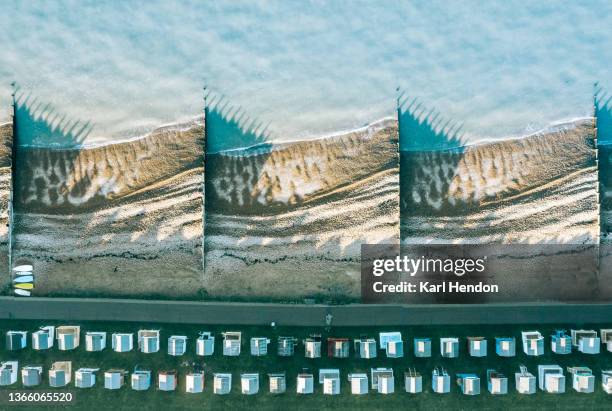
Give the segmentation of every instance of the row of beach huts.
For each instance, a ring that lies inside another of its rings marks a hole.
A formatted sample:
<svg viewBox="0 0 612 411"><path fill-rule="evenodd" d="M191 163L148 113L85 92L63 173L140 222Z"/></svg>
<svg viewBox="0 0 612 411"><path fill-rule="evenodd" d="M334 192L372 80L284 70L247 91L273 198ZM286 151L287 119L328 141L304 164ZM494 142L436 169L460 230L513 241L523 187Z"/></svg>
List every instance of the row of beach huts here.
<svg viewBox="0 0 612 411"><path fill-rule="evenodd" d="M370 390L383 394L391 394L395 392L395 376L392 368L371 368L369 373L348 373L348 380L351 394L367 394ZM128 381L133 390L141 391L150 389L152 381L151 371L136 367L130 376L127 370L117 369L109 369L103 373L104 388L111 390L121 389ZM539 365L537 371L538 388L542 391L555 394L565 393L566 388L566 378L563 368L557 365ZM568 367L572 388L579 393L593 393L595 386L595 377L591 369L584 367ZM66 387L72 382L72 363L68 361L53 362L48 372L48 384L52 387ZM341 386L341 375L339 369L320 369L318 373L318 382L322 387L323 394L332 395L340 394ZM474 373L457 373L456 382L461 393L467 395L479 395L481 388L480 377ZM528 371L526 367L520 366L519 372L515 373L515 388L519 394L534 394L536 390L536 377ZM488 392L494 395L508 394L508 378L502 373L489 369L486 374ZM185 374L184 390L188 393L200 393L204 391L205 374L202 368L195 366L192 371ZM431 380L431 392L442 394L451 392L451 377L445 369L437 368L432 371ZM99 368L79 368L74 373L74 386L78 388L92 388L95 384ZM8 386L17 383L19 369L17 361L5 361L0 364L0 386ZM24 387L36 387L42 383L43 367L29 365L21 369L21 382ZM296 394L314 394L315 376L309 369L304 369L297 375L295 390ZM179 377L176 370L165 370L157 372L157 389L163 391L176 391ZM407 393L417 394L423 392L423 377L415 368L404 373L404 388ZM240 378L241 393L247 395L257 394L260 389L260 373L241 373ZM213 393L221 395L230 394L232 387L232 373L213 373ZM274 394L283 394L287 388L287 381L285 372L268 374L269 393ZM608 394L612 393L612 370L602 371L602 388Z"/></svg>
<svg viewBox="0 0 612 411"><path fill-rule="evenodd" d="M557 354L570 354L574 350L586 354L599 354L602 346L609 352L612 352L612 329L601 329L599 333L595 330L572 329L569 334L564 330L557 330L550 338L550 349ZM366 336L353 339L352 344L354 357L365 359L376 358L380 349L389 358L404 358L404 341L401 332L381 332L378 339ZM73 350L80 346L81 338L80 326L44 326L30 335L33 350L44 350L52 348L56 341L58 350ZM140 330L136 333L110 333L112 351L127 352L134 350L134 338L141 353L157 353L160 349L160 330ZM521 333L522 350L527 356L543 356L545 349L545 337L538 331L526 331ZM330 337L326 339L327 356L331 358L349 358L351 354L351 340L347 338ZM242 339L242 332L223 332L222 337L222 351L224 356L237 356L241 355ZM196 355L205 356L213 355L215 351L215 336L210 332L200 332L195 341ZM106 350L108 337L107 332L87 331L85 335L85 349L92 352ZM11 330L6 332L6 350L13 351L26 349L28 340L26 331ZM322 356L323 339L320 334L314 334L303 340L305 358L318 358ZM495 337L495 352L499 357L512 357L516 355L516 337ZM439 340L440 356L446 358L459 357L460 339L456 337L444 337ZM178 356L183 355L187 350L188 335L173 335L167 338L167 355ZM467 337L467 353L473 357L483 357L488 355L488 340L483 337ZM277 340L277 355L283 357L293 356L299 343L298 338L289 336L280 336ZM413 338L414 357L432 357L432 340L428 338ZM250 354L254 356L266 356L271 340L266 337L251 337L250 342Z"/></svg>

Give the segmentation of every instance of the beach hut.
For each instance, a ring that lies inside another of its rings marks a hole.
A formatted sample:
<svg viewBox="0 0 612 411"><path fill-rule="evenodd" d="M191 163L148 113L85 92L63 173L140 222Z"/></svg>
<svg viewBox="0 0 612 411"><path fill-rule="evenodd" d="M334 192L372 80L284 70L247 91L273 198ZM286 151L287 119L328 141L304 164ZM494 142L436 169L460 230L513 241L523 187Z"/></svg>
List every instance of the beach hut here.
<svg viewBox="0 0 612 411"><path fill-rule="evenodd" d="M202 393L204 386L204 373L198 370L190 373L186 374L185 379L185 389L187 393Z"/></svg>
<svg viewBox="0 0 612 411"><path fill-rule="evenodd" d="M107 333L105 332L86 332L85 339L86 347L86 351L93 352L101 351L105 349L106 345Z"/></svg>
<svg viewBox="0 0 612 411"><path fill-rule="evenodd" d="M440 352L442 357L449 358L454 358L458 357L459 353L459 339L452 337L445 338L440 338Z"/></svg>
<svg viewBox="0 0 612 411"><path fill-rule="evenodd" d="M32 348L35 350L45 350L50 348L54 346L55 332L55 326L45 326L32 333Z"/></svg>
<svg viewBox="0 0 612 411"><path fill-rule="evenodd" d="M520 372L515 373L515 384L518 394L534 394L536 390L536 379L534 375L529 372L526 367L521 365L520 368Z"/></svg>
<svg viewBox="0 0 612 411"><path fill-rule="evenodd" d="M150 388L151 380L151 370L142 370L137 367L131 375L131 387L133 390L140 391L148 390Z"/></svg>
<svg viewBox="0 0 612 411"><path fill-rule="evenodd" d="M379 348L385 351L387 358L398 358L403 357L404 353L402 336L400 332L380 332L379 335Z"/></svg>
<svg viewBox="0 0 612 411"><path fill-rule="evenodd" d="M487 380L488 390L491 394L496 395L507 394L508 390L508 378L503 374L494 370L489 369L487 372Z"/></svg>
<svg viewBox="0 0 612 411"><path fill-rule="evenodd" d="M594 391L595 381L595 377L593 374L591 369L586 367L568 367L568 371L572 377L572 386L575 391L582 393L591 393Z"/></svg>
<svg viewBox="0 0 612 411"><path fill-rule="evenodd" d="M263 337L252 337L250 341L250 350L252 356L263 356L267 355L268 350L268 346L270 343L270 339Z"/></svg>
<svg viewBox="0 0 612 411"><path fill-rule="evenodd" d="M305 358L321 358L321 335L311 335L303 341L305 349Z"/></svg>
<svg viewBox="0 0 612 411"><path fill-rule="evenodd" d="M27 331L11 331L6 331L6 349L10 351L14 351L24 349L27 345Z"/></svg>
<svg viewBox="0 0 612 411"><path fill-rule="evenodd" d="M601 341L603 345L605 345L606 349L608 352L612 352L612 329L601 329L600 331Z"/></svg>
<svg viewBox="0 0 612 411"><path fill-rule="evenodd" d="M258 393L259 389L259 373L242 373L241 376L241 390L242 394L247 395L253 395Z"/></svg>
<svg viewBox="0 0 612 411"><path fill-rule="evenodd" d="M445 369L441 368L435 368L432 372L432 391L439 394L444 394L450 392L450 377Z"/></svg>
<svg viewBox="0 0 612 411"><path fill-rule="evenodd" d="M119 389L123 386L125 377L127 375L127 371L122 369L108 369L104 374L104 389L115 390Z"/></svg>
<svg viewBox="0 0 612 411"><path fill-rule="evenodd" d="M319 383L323 385L323 393L326 395L336 395L340 394L340 373L338 369L319 369Z"/></svg>
<svg viewBox="0 0 612 411"><path fill-rule="evenodd" d="M414 369L410 369L404 374L405 386L405 390L407 393L416 394L422 392L422 375Z"/></svg>
<svg viewBox="0 0 612 411"><path fill-rule="evenodd" d="M213 379L213 390L214 394L222 395L229 394L231 390L232 379L232 375L229 373L215 373Z"/></svg>
<svg viewBox="0 0 612 411"><path fill-rule="evenodd" d="M277 352L278 356L285 357L293 356L295 351L295 346L297 342L297 339L293 337L281 336L278 339L278 343Z"/></svg>
<svg viewBox="0 0 612 411"><path fill-rule="evenodd" d="M557 365L538 365L538 381L540 390L550 393L564 393L566 384L565 377L563 373L563 369Z"/></svg>
<svg viewBox="0 0 612 411"><path fill-rule="evenodd" d="M25 387L32 387L40 385L42 378L43 366L26 366L21 369L21 375L22 385Z"/></svg>
<svg viewBox="0 0 612 411"><path fill-rule="evenodd" d="M482 357L487 356L487 340L483 337L467 337L468 347L468 351L470 356L475 357Z"/></svg>
<svg viewBox="0 0 612 411"><path fill-rule="evenodd" d="M130 352L133 348L133 333L112 333L112 349L116 352Z"/></svg>
<svg viewBox="0 0 612 411"><path fill-rule="evenodd" d="M480 378L476 374L470 373L461 373L457 375L457 383L461 390L464 395L480 395Z"/></svg>
<svg viewBox="0 0 612 411"><path fill-rule="evenodd" d="M271 394L283 394L286 390L286 376L284 372L282 373L272 373L268 374L269 382L269 390Z"/></svg>
<svg viewBox="0 0 612 411"><path fill-rule="evenodd" d="M80 326L60 326L55 329L55 332L57 341L58 349L63 351L72 350L78 347L80 342Z"/></svg>
<svg viewBox="0 0 612 411"><path fill-rule="evenodd" d="M554 335L551 336L551 349L553 353L560 354L570 354L572 349L572 340L570 336L566 334L565 330L556 330Z"/></svg>
<svg viewBox="0 0 612 411"><path fill-rule="evenodd" d="M6 386L14 384L17 380L18 368L18 361L6 361L0 363L0 386Z"/></svg>
<svg viewBox="0 0 612 411"><path fill-rule="evenodd" d="M175 356L182 356L186 352L187 340L187 336L182 336L174 335L168 338L168 347L167 351L168 355Z"/></svg>
<svg viewBox="0 0 612 411"><path fill-rule="evenodd" d="M223 356L239 356L241 349L241 332L226 332L222 334L223 336Z"/></svg>
<svg viewBox="0 0 612 411"><path fill-rule="evenodd" d="M597 334L596 330L575 330L571 329L571 337L573 346L577 347L578 351L587 354L599 354L600 352L601 341Z"/></svg>
<svg viewBox="0 0 612 411"><path fill-rule="evenodd" d="M196 341L196 354L199 356L210 356L214 354L214 349L215 337L209 332L200 332L198 337Z"/></svg>
<svg viewBox="0 0 612 411"><path fill-rule="evenodd" d="M176 370L172 370L168 371L158 371L158 389L161 391L172 391L176 390L178 376Z"/></svg>
<svg viewBox="0 0 612 411"><path fill-rule="evenodd" d="M160 347L160 330L139 330L137 335L138 341L138 347L141 353L155 353L159 351Z"/></svg>
<svg viewBox="0 0 612 411"><path fill-rule="evenodd" d="M351 393L355 395L362 395L368 393L368 379L367 374L363 373L353 373L348 375L348 380L351 387Z"/></svg>
<svg viewBox="0 0 612 411"><path fill-rule="evenodd" d="M327 339L327 345L328 357L333 358L348 358L350 351L350 343L348 338L342 338L332 337Z"/></svg>
<svg viewBox="0 0 612 411"><path fill-rule="evenodd" d="M381 394L392 394L394 391L394 377L392 368L371 368L371 388L377 390Z"/></svg>
<svg viewBox="0 0 612 411"><path fill-rule="evenodd" d="M516 354L516 339L513 337L498 337L494 340L496 340L496 355L503 357L514 357Z"/></svg>
<svg viewBox="0 0 612 411"><path fill-rule="evenodd" d="M67 385L71 382L72 370L72 365L71 361L63 361L59 362L54 362L48 372L49 380L49 385L52 387L63 387Z"/></svg>
<svg viewBox="0 0 612 411"><path fill-rule="evenodd" d="M97 368L79 368L75 373L75 387L80 388L89 388L94 386L96 381L96 373L100 370Z"/></svg>
<svg viewBox="0 0 612 411"><path fill-rule="evenodd" d="M544 338L539 331L527 331L521 333L522 339L523 350L526 355L533 356L538 356L543 355L544 351Z"/></svg>
<svg viewBox="0 0 612 411"><path fill-rule="evenodd" d="M312 394L314 389L314 378L312 373L306 372L302 372L297 376L296 391L299 394Z"/></svg>
<svg viewBox="0 0 612 411"><path fill-rule="evenodd" d="M602 388L606 393L611 394L612 394L612 370L602 370Z"/></svg>
<svg viewBox="0 0 612 411"><path fill-rule="evenodd" d="M426 357L431 357L431 352L432 343L430 338L414 338L414 353L415 357L421 358Z"/></svg>
<svg viewBox="0 0 612 411"><path fill-rule="evenodd" d="M355 339L354 342L354 350L358 358L369 359L376 358L377 354L377 344L375 339L371 338L367 338L363 338Z"/></svg>

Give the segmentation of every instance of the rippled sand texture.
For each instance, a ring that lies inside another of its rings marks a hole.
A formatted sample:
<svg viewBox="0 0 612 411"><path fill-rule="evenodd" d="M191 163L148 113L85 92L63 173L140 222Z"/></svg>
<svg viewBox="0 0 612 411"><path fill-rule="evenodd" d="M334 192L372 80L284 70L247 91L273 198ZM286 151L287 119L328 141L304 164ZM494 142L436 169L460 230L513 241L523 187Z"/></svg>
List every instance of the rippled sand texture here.
<svg viewBox="0 0 612 411"><path fill-rule="evenodd" d="M193 296L200 292L202 276L202 247L203 125L194 123L183 127L161 128L144 138L117 144L79 150L56 150L31 147L19 149L17 160L14 258L33 261L36 275L36 295Z"/></svg>
<svg viewBox="0 0 612 411"><path fill-rule="evenodd" d="M599 240L599 196L595 129L592 119L564 126L552 131L519 139L496 142L467 147L463 152L402 152L401 222L403 243L481 243L486 244L545 243L597 244ZM525 279L499 277L490 281L504 287L505 296L494 296L495 301L528 299L537 295L552 299L589 297L596 286L591 278L545 279L529 277L526 272Z"/></svg>
<svg viewBox="0 0 612 411"><path fill-rule="evenodd" d="M397 243L399 239L399 180L397 126L393 120L370 125L367 129L330 138L277 145L267 153L244 152L239 155L215 154L207 156L206 259L205 287L210 294L218 296L242 296L256 298L294 299L304 297L358 297L360 290L360 247L362 243Z"/></svg>
<svg viewBox="0 0 612 411"><path fill-rule="evenodd" d="M12 124L4 124L0 126L0 287L4 287L9 284L8 267L8 213L10 190L11 163L10 159L12 139Z"/></svg>

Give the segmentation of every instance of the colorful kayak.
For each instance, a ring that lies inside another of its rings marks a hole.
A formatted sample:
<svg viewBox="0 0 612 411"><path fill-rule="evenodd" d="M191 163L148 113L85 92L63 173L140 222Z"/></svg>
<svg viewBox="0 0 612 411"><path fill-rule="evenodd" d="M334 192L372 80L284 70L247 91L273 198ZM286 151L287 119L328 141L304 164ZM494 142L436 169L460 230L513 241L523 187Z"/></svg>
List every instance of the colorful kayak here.
<svg viewBox="0 0 612 411"><path fill-rule="evenodd" d="M20 289L26 290L30 290L34 288L34 285L31 283L19 283L14 285L15 288Z"/></svg>
<svg viewBox="0 0 612 411"><path fill-rule="evenodd" d="M30 291L23 290L19 289L15 289L14 292L17 295L22 296L26 296L26 297L31 295Z"/></svg>
<svg viewBox="0 0 612 411"><path fill-rule="evenodd" d="M31 273L33 269L33 266L31 265L20 265L13 268L13 271L20 272L29 272Z"/></svg>
<svg viewBox="0 0 612 411"><path fill-rule="evenodd" d="M15 283L32 283L33 281L33 276L31 275L21 275L19 276L14 278L13 281Z"/></svg>

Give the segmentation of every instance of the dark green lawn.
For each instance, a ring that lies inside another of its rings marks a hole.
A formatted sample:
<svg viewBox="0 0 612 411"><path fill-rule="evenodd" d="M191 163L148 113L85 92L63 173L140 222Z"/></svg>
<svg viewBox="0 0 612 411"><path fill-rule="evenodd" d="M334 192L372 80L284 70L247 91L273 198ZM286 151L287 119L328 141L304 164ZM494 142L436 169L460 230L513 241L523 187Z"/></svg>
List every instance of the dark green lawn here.
<svg viewBox="0 0 612 411"><path fill-rule="evenodd" d="M433 410L448 409L612 409L612 398L601 390L600 370L612 368L612 353L604 352L592 356L576 353L564 357L550 353L549 336L558 327L508 326L435 326L367 328L333 328L329 333L322 329L291 327L260 327L114 323L84 323L80 331L127 331L136 333L141 328L161 328L161 350L155 354L143 354L135 350L129 353L115 353L110 348L110 340L106 350L99 353L87 353L84 348L84 336L79 349L62 353L55 348L44 351L35 351L29 348L31 340L28 334L28 348L19 352L9 352L2 348L0 359L5 360L18 360L21 365L44 365L44 384L37 389L49 389L46 381L47 371L52 361L73 360L73 370L82 367L99 367L101 371L95 387L90 389L69 388L77 396L77 404L70 409L182 409L336 409L392 409L405 408ZM313 332L321 333L325 336L357 337L363 334L377 337L378 331L401 331L408 343L405 349L407 355L400 359L387 359L381 351L378 358L371 360L351 359L305 359L301 343L294 357L280 358L276 356L276 336L287 335L302 338ZM572 366L587 366L592 368L596 377L596 391L591 394L579 394L573 391L568 372L566 393L558 395L540 393L529 396L515 394L514 375L520 364L525 364L535 376L538 364L558 364L563 367ZM131 371L136 364L152 370L175 369L180 373L178 391L169 393L157 391L154 387L145 392L134 392L127 386L117 392L103 389L102 371L111 368L124 368ZM346 375L350 372L369 372L369 367L393 367L396 377L396 393L384 396L373 392L364 396L351 396ZM342 375L342 393L338 396L323 396L321 387L315 383L315 395L299 396L295 393L295 375L303 368L310 368L318 378L318 368L340 368ZM539 329L546 337L546 355L539 357L528 357L522 354L520 343L520 330ZM205 392L201 394L184 394L184 376L194 362L203 365L206 371ZM459 372L475 372L481 376L481 396L462 396L454 383L454 375ZM243 331L242 354L238 357L225 357L221 355L220 336L221 331ZM491 396L486 389L486 368L494 368L509 376L509 395ZM450 395L432 394L430 387L431 370L436 366L444 366L453 378ZM213 331L218 337L213 357L196 357L194 341L198 331ZM403 387L403 372L412 366L424 375L424 392L416 395L406 394ZM517 336L517 356L513 358L501 358L494 355L494 336ZM438 340L440 336L462 337L460 357L455 359L440 359ZM473 358L467 355L465 337L475 335L489 337L489 357ZM212 395L212 372L233 372L233 392L226 396ZM240 395L240 372L260 372L260 393L253 396ZM190 336L187 354L181 357L171 357L166 354L167 337L173 334ZM267 372L287 372L287 393L275 396L268 393ZM267 357L251 357L247 340L252 336L267 336L272 340ZM412 337L431 337L433 342L432 358L415 358L412 354ZM35 331L39 326L49 324L61 325L61 322L19 321L0 321L2 336L7 329ZM582 324L567 324L559 327L568 329L572 327L601 328ZM23 389L19 383L9 389ZM6 389L0 394L6 396Z"/></svg>

